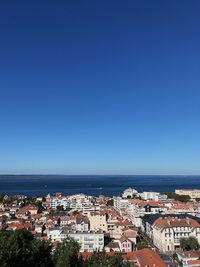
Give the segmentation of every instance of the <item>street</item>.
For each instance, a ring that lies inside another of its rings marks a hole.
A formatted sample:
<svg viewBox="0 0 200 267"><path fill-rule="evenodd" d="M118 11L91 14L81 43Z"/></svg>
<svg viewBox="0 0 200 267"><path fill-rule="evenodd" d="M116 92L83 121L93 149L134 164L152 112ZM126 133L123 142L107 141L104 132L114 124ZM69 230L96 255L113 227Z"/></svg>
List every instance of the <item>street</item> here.
<svg viewBox="0 0 200 267"><path fill-rule="evenodd" d="M164 253L160 251L159 250L153 243L151 239L143 232L139 230L138 233L141 241L143 241L147 243L149 247L150 248L156 251L160 257L161 257L168 267L178 267L178 264L175 262L174 262L172 257L167 254Z"/></svg>

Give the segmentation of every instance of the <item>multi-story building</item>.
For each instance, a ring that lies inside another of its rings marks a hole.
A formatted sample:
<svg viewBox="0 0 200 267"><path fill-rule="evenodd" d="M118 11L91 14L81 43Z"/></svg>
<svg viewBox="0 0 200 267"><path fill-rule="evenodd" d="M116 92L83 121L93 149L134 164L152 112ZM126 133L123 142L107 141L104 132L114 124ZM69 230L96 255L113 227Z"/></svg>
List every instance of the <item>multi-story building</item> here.
<svg viewBox="0 0 200 267"><path fill-rule="evenodd" d="M129 203L128 199L124 199L120 197L114 197L114 207L116 211L120 214L121 214L122 209L128 209L126 208L130 207L130 203Z"/></svg>
<svg viewBox="0 0 200 267"><path fill-rule="evenodd" d="M119 197L115 197L117 198L114 198L114 207L117 211L122 217L131 221L136 227L140 227L141 225L141 217L142 217L146 214L156 214L161 212L163 210L162 209L159 202L157 201L147 201L136 199L123 199Z"/></svg>
<svg viewBox="0 0 200 267"><path fill-rule="evenodd" d="M88 231L89 229L89 221L88 217L80 215L77 215L76 218L76 222L75 227L76 225L76 231Z"/></svg>
<svg viewBox="0 0 200 267"><path fill-rule="evenodd" d="M50 206L51 208L55 209L59 206L63 206L64 209L66 209L70 207L70 203L68 198L67 197L57 196L56 197L52 197L50 201L51 201Z"/></svg>
<svg viewBox="0 0 200 267"><path fill-rule="evenodd" d="M68 237L72 238L79 243L80 247L80 252L86 252L103 251L104 243L104 234L100 231L96 232L92 231L72 231L68 228L56 227L52 227L54 228L49 228L47 235L49 239L50 240L54 242L55 241L61 242Z"/></svg>
<svg viewBox="0 0 200 267"><path fill-rule="evenodd" d="M70 205L70 207L72 210L81 212L83 215L87 215L91 212L93 211L100 210L99 204L97 204L94 200L92 196L87 196L83 194L76 194L78 195L73 195L69 197Z"/></svg>
<svg viewBox="0 0 200 267"><path fill-rule="evenodd" d="M139 193L139 195L142 199L147 200L153 200L158 201L167 200L167 195L161 194L158 192L142 192L144 193Z"/></svg>
<svg viewBox="0 0 200 267"><path fill-rule="evenodd" d="M83 215L87 215L89 212L99 210L100 208L98 204L93 201L93 197L84 195L85 194L79 194L68 196L62 196L61 193L57 193L56 196L52 197L48 196L47 201L47 203L50 201L50 207L56 210L57 206L63 206L64 209L68 209L69 208L72 210L81 212ZM46 203L42 203L45 205Z"/></svg>
<svg viewBox="0 0 200 267"><path fill-rule="evenodd" d="M91 212L88 216L90 223L90 230L94 231L97 230L101 230L105 232L107 232L108 231L107 216L105 212L103 211L98 211L94 212Z"/></svg>
<svg viewBox="0 0 200 267"><path fill-rule="evenodd" d="M158 247L161 251L173 251L179 248L180 248L180 242L181 238L195 237L198 241L200 244L200 225L198 221L194 219L188 217L184 218L181 218L168 216L168 217L163 218L161 217L155 220L152 226L153 231L153 235L152 236L154 245Z"/></svg>

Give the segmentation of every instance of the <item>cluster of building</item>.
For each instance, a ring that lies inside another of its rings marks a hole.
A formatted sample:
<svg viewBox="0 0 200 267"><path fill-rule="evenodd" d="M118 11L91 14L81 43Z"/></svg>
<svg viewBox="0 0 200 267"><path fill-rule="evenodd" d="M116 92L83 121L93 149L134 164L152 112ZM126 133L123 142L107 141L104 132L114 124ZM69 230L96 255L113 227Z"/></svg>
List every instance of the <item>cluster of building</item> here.
<svg viewBox="0 0 200 267"><path fill-rule="evenodd" d="M195 251L196 254L192 253L184 254L180 247L180 242L181 238L195 237L200 245L200 206L198 201L191 201L184 203L167 198L167 196L156 192L147 192L139 193L134 189L129 188L123 192L122 197L113 197L111 198L103 196L96 197L79 194L67 196L57 193L53 196L48 195L44 198L40 197L36 199L34 204L27 200L26 196L16 196L14 201L10 203L3 201L0 205L0 231L6 231L27 228L36 238L50 241L53 247L55 247L66 238L72 238L78 242L80 246L80 251L83 257L89 257L93 252L105 250L109 255L116 253L123 253L124 260L128 260L132 262L137 266L161 267L166 265L156 252L169 253L177 252L178 257L184 267L193 267L198 260L199 251ZM138 242L145 241L149 247L145 249L138 250ZM198 198L197 189L194 193L187 190L187 196L189 193L193 200ZM185 190L178 190L175 194L184 194ZM108 205L109 201L113 202L113 206Z"/></svg>
<svg viewBox="0 0 200 267"><path fill-rule="evenodd" d="M31 231L36 238L48 239L55 245L68 237L72 238L78 242L80 246L80 252L86 252L103 251L104 248L108 252L112 251L112 246L116 252L130 252L134 250L136 245L137 230L133 226L131 222L122 218L114 209L115 208L106 205L107 200L104 196L97 197L87 196L83 194L79 194L70 196L64 196L60 193L58 193L54 196L48 195L44 200L41 198L37 198L36 202L41 201L42 209L34 205L29 204L25 205L26 201L14 201L13 203L0 205L0 230L13 230L25 228Z"/></svg>
<svg viewBox="0 0 200 267"><path fill-rule="evenodd" d="M181 238L195 237L198 241L200 245L200 222L199 218L188 215L183 214L167 215L160 215L154 214L156 215L144 215L143 220L142 231L146 233L146 234L152 241L155 246L161 251L165 252L172 251L176 251L180 249L180 242Z"/></svg>

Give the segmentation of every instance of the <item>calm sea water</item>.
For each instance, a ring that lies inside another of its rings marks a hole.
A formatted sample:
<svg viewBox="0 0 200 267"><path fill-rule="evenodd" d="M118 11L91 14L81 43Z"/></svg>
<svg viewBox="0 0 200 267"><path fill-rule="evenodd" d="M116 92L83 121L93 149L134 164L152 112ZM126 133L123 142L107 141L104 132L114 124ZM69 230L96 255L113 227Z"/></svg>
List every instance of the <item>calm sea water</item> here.
<svg viewBox="0 0 200 267"><path fill-rule="evenodd" d="M108 195L118 195L122 193L122 191L128 187L132 187L140 192L144 191L173 192L174 190L183 188L188 189L200 189L200 176L156 176L140 175L118 176L104 175L102 176L90 175L69 176L63 175L5 175L0 175L0 193L3 193L11 195L18 194L23 194L31 196L37 196L49 194L53 194L56 192L61 192L64 194L68 194L83 193L91 195L97 195L101 194Z"/></svg>

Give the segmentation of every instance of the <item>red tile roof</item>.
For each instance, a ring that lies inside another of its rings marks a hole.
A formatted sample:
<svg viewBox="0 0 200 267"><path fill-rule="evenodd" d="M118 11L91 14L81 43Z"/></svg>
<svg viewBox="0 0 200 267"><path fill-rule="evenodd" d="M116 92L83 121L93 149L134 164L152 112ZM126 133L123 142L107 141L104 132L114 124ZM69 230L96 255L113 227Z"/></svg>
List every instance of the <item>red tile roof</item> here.
<svg viewBox="0 0 200 267"><path fill-rule="evenodd" d="M136 251L125 253L122 254L123 259L127 261L137 262L139 263L139 267L144 267L148 266L149 267L167 267L167 266L156 252L148 248L147 248ZM79 254L84 258L82 259L87 259L91 257L92 253L90 252L83 252ZM107 255L110 256L116 255L118 253L112 252L108 252ZM138 266L137 264L136 266Z"/></svg>
<svg viewBox="0 0 200 267"><path fill-rule="evenodd" d="M141 267L147 267L145 266L152 267L167 267L167 266L156 252L150 249L146 248L144 248L144 249L136 251L137 258L139 262L140 266Z"/></svg>
<svg viewBox="0 0 200 267"><path fill-rule="evenodd" d="M197 266L197 267L200 266L200 260L191 260L187 261L187 264L194 265L195 265L195 267ZM197 265L198 263L198 266Z"/></svg>
<svg viewBox="0 0 200 267"><path fill-rule="evenodd" d="M200 225L196 220L189 218L176 218L168 216L169 217L163 218L159 218L154 222L154 226L155 226L161 229L167 228L180 227L200 227Z"/></svg>

